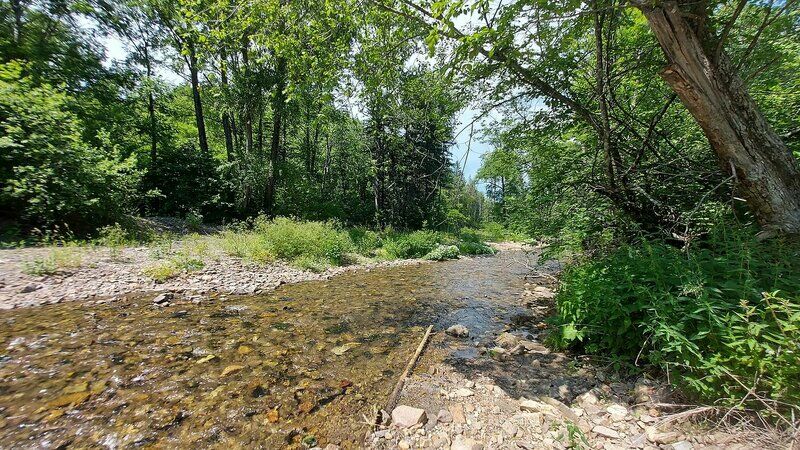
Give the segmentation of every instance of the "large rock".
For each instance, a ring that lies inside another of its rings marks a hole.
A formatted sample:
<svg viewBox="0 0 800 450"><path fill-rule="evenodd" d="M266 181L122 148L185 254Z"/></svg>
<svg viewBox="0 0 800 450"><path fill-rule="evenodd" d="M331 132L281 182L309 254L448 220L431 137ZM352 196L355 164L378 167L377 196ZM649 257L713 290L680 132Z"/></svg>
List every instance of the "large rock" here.
<svg viewBox="0 0 800 450"><path fill-rule="evenodd" d="M391 414L393 424L394 424L402 428L408 428L418 424L425 424L427 421L427 416L425 410L404 405L400 405L393 410Z"/></svg>
<svg viewBox="0 0 800 450"><path fill-rule="evenodd" d="M460 338L465 338L469 336L469 332L468 328L461 324L453 325L446 330L446 333L449 335Z"/></svg>

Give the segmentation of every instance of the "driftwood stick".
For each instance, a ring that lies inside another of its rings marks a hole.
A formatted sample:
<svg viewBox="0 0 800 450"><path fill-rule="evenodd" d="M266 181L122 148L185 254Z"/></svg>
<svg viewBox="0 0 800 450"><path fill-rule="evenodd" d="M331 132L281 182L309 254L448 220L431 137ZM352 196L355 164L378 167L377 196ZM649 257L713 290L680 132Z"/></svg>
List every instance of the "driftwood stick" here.
<svg viewBox="0 0 800 450"><path fill-rule="evenodd" d="M415 366L425 347L431 335L433 326L431 324L427 329L414 354L408 363L404 371L390 395L387 401L384 411L389 412L393 409L397 402L405 382L405 381ZM381 421L381 411L378 411L375 423L377 426Z"/></svg>

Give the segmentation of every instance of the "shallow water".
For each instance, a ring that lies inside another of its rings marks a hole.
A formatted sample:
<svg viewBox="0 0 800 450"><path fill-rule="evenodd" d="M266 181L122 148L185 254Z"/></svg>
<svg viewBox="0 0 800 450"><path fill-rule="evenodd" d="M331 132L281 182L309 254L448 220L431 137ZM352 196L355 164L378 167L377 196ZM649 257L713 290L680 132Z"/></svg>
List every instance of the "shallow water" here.
<svg viewBox="0 0 800 450"><path fill-rule="evenodd" d="M288 285L261 297L210 298L196 305L175 300L166 308L154 306L150 296L98 305L71 303L0 312L0 448L95 448L174 447L282 448L336 442L347 448L359 446L375 411L386 399L429 323L439 330L461 322L475 335L496 333L515 316L525 312L518 304L525 268L518 262L526 257L521 252L507 251L497 256L348 273L326 281ZM475 350L467 344L453 350L458 356L469 357Z"/></svg>

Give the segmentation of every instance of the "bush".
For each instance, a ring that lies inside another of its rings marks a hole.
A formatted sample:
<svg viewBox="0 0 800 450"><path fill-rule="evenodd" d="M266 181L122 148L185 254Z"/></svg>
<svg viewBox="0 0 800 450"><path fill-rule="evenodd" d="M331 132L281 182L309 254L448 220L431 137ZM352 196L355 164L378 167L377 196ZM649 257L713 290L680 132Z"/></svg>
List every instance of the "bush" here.
<svg viewBox="0 0 800 450"><path fill-rule="evenodd" d="M73 229L85 231L117 219L131 203L140 174L133 169L133 158L122 159L107 132L98 134L99 148L88 145L81 137L83 125L69 106L74 99L61 90L47 84L37 84L28 76L23 75L23 67L19 62L0 63L0 187L0 214L8 212L25 224L51 226L56 223L68 223Z"/></svg>
<svg viewBox="0 0 800 450"><path fill-rule="evenodd" d="M343 254L353 249L353 243L348 234L329 222L303 222L286 218L280 218L270 221L260 217L255 223L254 231L265 239L268 246L277 258L291 261L302 256L320 260L325 260L339 266Z"/></svg>
<svg viewBox="0 0 800 450"><path fill-rule="evenodd" d="M413 258L420 258L431 252L443 241L443 237L438 233L433 231L423 230L406 234L391 233L385 240L383 246L389 257L402 259Z"/></svg>
<svg viewBox="0 0 800 450"><path fill-rule="evenodd" d="M683 251L659 242L644 242L635 246L625 246L605 256L573 265L565 270L557 299L558 316L554 321L558 331L551 335L552 342L562 347L579 347L590 353L616 356L618 365L642 360L677 375L688 392L706 400L726 399L731 404L751 396L747 391L752 387L757 394L791 405L800 405L800 348L800 247L797 242L785 241L756 242L750 230L720 228L712 232L704 247Z"/></svg>
<svg viewBox="0 0 800 450"><path fill-rule="evenodd" d="M461 241L457 243L458 251L463 255L492 255L496 253L495 249L481 242L465 241Z"/></svg>
<svg viewBox="0 0 800 450"><path fill-rule="evenodd" d="M459 250L457 246L453 245L440 245L424 256L423 259L428 260L438 261L442 261L452 259L457 259L459 256Z"/></svg>

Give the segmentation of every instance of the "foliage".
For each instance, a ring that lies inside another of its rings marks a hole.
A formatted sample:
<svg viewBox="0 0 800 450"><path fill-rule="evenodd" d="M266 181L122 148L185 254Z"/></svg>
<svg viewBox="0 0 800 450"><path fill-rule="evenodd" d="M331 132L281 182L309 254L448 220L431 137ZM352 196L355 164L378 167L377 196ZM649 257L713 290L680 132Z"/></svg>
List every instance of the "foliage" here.
<svg viewBox="0 0 800 450"><path fill-rule="evenodd" d="M422 259L436 261L442 261L452 259L457 259L459 256L459 247L452 245L438 245L437 247L425 255Z"/></svg>
<svg viewBox="0 0 800 450"><path fill-rule="evenodd" d="M397 258L401 259L414 258L421 258L432 251L444 241L443 236L439 233L427 230L422 230L409 233L389 233L384 240L383 247L390 258Z"/></svg>
<svg viewBox="0 0 800 450"><path fill-rule="evenodd" d="M703 244L683 250L655 241L643 241L636 245L626 245L604 256L586 260L566 268L557 298L558 315L555 321L557 332L552 335L554 342L563 347L577 347L594 354L611 355L617 363L645 362L681 375L681 384L690 392L705 399L757 405L753 394L790 405L800 404L800 391L795 381L800 374L800 356L797 346L800 333L800 244L795 241L756 242L749 228L718 226Z"/></svg>
<svg viewBox="0 0 800 450"><path fill-rule="evenodd" d="M101 147L92 147L82 140L80 120L69 108L73 99L66 93L48 84L36 84L31 76L25 74L28 68L17 62L0 64L0 180L0 214L31 224L51 226L56 223L69 223L74 228L86 229L119 216L132 197L138 174L132 170L132 161L123 159L107 134L102 137Z"/></svg>
<svg viewBox="0 0 800 450"><path fill-rule="evenodd" d="M75 245L63 244L64 246L51 248L45 256L35 258L22 264L22 272L34 276L51 275L80 268L83 264L83 254L81 249Z"/></svg>
<svg viewBox="0 0 800 450"><path fill-rule="evenodd" d="M353 249L353 244L347 232L343 231L333 223L319 222L301 222L287 218L278 218L272 221L260 218L255 220L254 231L258 234L263 236L268 246L278 258L291 261L303 257L326 261L334 265L339 265L343 254Z"/></svg>
<svg viewBox="0 0 800 450"><path fill-rule="evenodd" d="M195 271L202 269L206 263L201 260L182 253L179 253L172 256L149 265L142 270L143 275L147 276L158 283L162 283L168 280L176 277L183 273Z"/></svg>

